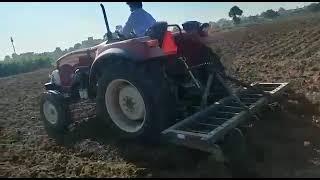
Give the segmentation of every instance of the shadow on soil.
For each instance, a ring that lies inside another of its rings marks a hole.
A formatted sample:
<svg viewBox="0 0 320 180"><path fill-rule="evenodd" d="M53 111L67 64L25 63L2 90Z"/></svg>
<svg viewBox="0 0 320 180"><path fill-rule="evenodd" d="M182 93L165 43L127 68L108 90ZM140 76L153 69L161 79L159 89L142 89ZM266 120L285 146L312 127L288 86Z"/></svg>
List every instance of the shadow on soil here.
<svg viewBox="0 0 320 180"><path fill-rule="evenodd" d="M320 132L318 127L320 119L319 104L313 104L302 94L296 94L291 92L285 97L280 100L280 108L278 108L274 111L269 111L264 113L260 121L255 123L255 127L249 130L247 134L247 138L249 142L249 149L255 151L257 163L256 164L258 171L263 177L294 177L298 176L296 172L300 169L310 166L309 160L313 158L317 155L314 150L320 146Z"/></svg>
<svg viewBox="0 0 320 180"><path fill-rule="evenodd" d="M83 140L88 139L98 142L103 145L113 146L125 161L133 164L139 168L145 169L139 173L138 176L143 177L220 177L225 177L223 164L215 163L212 165L206 162L209 154L198 151L176 146L165 142L160 142L156 144L144 143L137 141L115 140L112 135L107 132L103 125L101 125L97 118L93 118L83 123L79 126L70 134L66 137L67 141L66 144L73 145ZM210 165L208 167L204 164Z"/></svg>

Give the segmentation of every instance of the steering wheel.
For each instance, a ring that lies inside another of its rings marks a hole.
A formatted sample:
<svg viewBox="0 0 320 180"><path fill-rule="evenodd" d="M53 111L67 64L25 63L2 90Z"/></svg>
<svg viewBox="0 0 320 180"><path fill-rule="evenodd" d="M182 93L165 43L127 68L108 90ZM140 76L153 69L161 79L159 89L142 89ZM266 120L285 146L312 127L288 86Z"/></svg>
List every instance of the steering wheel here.
<svg viewBox="0 0 320 180"><path fill-rule="evenodd" d="M138 36L133 32L130 33L130 38L136 38Z"/></svg>
<svg viewBox="0 0 320 180"><path fill-rule="evenodd" d="M135 38L138 36L133 32L130 33L130 37L129 35L128 37L122 34L118 31L115 31L115 32L118 36L120 41L121 39L121 41L124 40Z"/></svg>
<svg viewBox="0 0 320 180"><path fill-rule="evenodd" d="M115 31L118 36L120 40L124 40L127 39L126 36L125 36L118 31Z"/></svg>

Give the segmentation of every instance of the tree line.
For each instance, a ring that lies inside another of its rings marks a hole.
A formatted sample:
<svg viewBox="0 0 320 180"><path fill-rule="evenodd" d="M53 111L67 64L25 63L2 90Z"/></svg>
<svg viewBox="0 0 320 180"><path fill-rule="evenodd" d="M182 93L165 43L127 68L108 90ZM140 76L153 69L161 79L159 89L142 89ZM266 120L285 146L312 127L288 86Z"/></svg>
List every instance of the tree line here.
<svg viewBox="0 0 320 180"><path fill-rule="evenodd" d="M52 66L52 64L53 60L51 58L47 57L38 57L36 58L22 59L18 60L4 61L0 61L0 77L3 77L17 74L22 73L29 72L42 68L44 68Z"/></svg>
<svg viewBox="0 0 320 180"><path fill-rule="evenodd" d="M0 77L3 77L17 74L22 73L33 71L37 69L49 67L55 64L55 61L60 57L67 53L71 52L78 49L90 47L100 43L104 40L100 39L94 39L89 37L88 40L82 41L82 43L76 43L74 46L67 49L63 50L59 47L56 48L53 52L49 52L37 53L32 52L17 54L13 53L12 56L7 55L3 60L0 60Z"/></svg>
<svg viewBox="0 0 320 180"><path fill-rule="evenodd" d="M241 20L240 16L241 17L243 13L243 9L242 11L238 6L233 6L230 10L228 15L232 18L234 24L240 24ZM280 13L286 13L286 11L285 9L281 7L278 11L276 11L272 9L270 9L264 12L262 12L260 16L267 19L272 19L276 18L280 16ZM305 11L312 12L320 12L320 3L313 3L303 8L301 8L300 12L307 12ZM299 13L299 10L295 10L298 11Z"/></svg>

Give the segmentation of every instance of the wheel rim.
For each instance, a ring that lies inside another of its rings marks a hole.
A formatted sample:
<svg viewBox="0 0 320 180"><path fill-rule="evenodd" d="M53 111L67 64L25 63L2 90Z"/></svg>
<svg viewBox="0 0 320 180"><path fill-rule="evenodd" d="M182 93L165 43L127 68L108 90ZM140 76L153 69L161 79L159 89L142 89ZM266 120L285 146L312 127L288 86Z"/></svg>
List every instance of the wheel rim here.
<svg viewBox="0 0 320 180"><path fill-rule="evenodd" d="M105 95L105 101L108 112L112 120L122 131L133 133L139 131L143 126L145 121L146 111L145 104L142 96L137 88L133 84L126 80L122 79L116 79L111 82L108 86Z"/></svg>
<svg viewBox="0 0 320 180"><path fill-rule="evenodd" d="M51 102L47 101L45 101L45 103L43 105L43 112L45 117L48 122L54 125L58 122L58 112L56 108Z"/></svg>

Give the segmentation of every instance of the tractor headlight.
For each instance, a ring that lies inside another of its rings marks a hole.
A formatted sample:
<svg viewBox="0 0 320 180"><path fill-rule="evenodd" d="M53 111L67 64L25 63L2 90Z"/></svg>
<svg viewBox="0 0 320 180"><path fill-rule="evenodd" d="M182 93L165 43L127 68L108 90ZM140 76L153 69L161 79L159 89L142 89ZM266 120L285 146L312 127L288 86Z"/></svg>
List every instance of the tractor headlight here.
<svg viewBox="0 0 320 180"><path fill-rule="evenodd" d="M50 80L52 83L57 85L61 85L60 77L59 72L58 70L54 70L49 76Z"/></svg>

